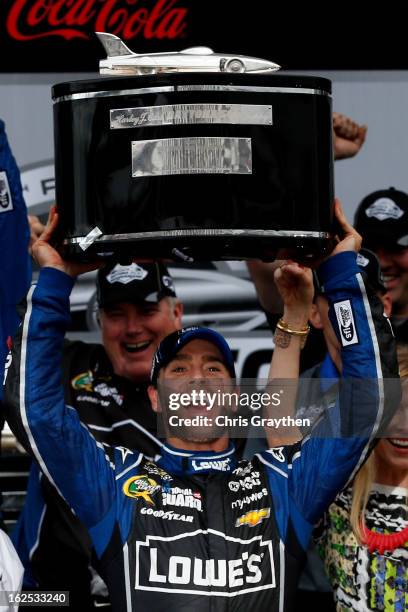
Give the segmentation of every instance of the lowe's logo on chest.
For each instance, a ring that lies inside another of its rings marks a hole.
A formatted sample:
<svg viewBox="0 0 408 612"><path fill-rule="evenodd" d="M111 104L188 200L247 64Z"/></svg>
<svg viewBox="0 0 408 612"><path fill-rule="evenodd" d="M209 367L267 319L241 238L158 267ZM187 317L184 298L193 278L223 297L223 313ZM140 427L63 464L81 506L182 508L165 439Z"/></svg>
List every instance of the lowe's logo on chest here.
<svg viewBox="0 0 408 612"><path fill-rule="evenodd" d="M230 457L225 459L200 460L192 460L192 465L193 469L197 472L204 471L230 471L231 461Z"/></svg>
<svg viewBox="0 0 408 612"><path fill-rule="evenodd" d="M275 588L276 582L272 543L271 541L263 541L261 536L246 540L230 537L223 533L209 529L166 538L155 536L148 536L145 542L137 542L135 563L136 581L135 586L136 590L157 591L232 597L260 590ZM202 558L208 548L208 541L212 541L211 550L222 550L226 558Z"/></svg>

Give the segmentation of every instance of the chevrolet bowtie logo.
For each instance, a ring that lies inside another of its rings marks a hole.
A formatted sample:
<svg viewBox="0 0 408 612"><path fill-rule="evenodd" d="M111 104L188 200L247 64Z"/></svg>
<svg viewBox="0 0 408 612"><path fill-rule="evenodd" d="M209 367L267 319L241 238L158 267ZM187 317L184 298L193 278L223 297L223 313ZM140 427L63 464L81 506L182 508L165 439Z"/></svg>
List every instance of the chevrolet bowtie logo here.
<svg viewBox="0 0 408 612"><path fill-rule="evenodd" d="M237 520L235 526L239 527L243 525L247 525L251 527L255 526L262 522L262 520L270 516L270 508L265 508L258 510L252 510L241 516Z"/></svg>

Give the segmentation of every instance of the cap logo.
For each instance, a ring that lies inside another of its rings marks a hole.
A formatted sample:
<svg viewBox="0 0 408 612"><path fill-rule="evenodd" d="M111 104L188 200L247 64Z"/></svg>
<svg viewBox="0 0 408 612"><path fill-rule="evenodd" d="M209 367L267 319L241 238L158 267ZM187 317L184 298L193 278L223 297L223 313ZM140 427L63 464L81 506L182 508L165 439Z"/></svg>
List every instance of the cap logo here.
<svg viewBox="0 0 408 612"><path fill-rule="evenodd" d="M357 258L357 265L360 267L364 267L364 268L370 263L368 258L364 257L361 253L358 253Z"/></svg>
<svg viewBox="0 0 408 612"><path fill-rule="evenodd" d="M404 212L394 201L389 198L384 197L380 198L370 205L365 211L366 217L373 217L381 221L388 219L398 219L403 216Z"/></svg>
<svg viewBox="0 0 408 612"><path fill-rule="evenodd" d="M132 265L124 266L118 264L115 266L106 278L110 284L116 283L120 283L125 285L131 282L136 281L141 281L148 275L147 271L138 265L134 263L130 264Z"/></svg>
<svg viewBox="0 0 408 612"><path fill-rule="evenodd" d="M162 282L165 287L171 290L174 290L174 286L172 278L169 276L166 275L162 277Z"/></svg>

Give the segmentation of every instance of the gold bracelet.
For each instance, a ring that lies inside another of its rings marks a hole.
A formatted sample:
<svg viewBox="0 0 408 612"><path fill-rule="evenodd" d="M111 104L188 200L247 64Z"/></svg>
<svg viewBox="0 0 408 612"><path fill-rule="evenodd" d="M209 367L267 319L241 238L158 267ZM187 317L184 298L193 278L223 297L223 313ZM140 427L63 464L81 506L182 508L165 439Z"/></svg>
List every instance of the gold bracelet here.
<svg viewBox="0 0 408 612"><path fill-rule="evenodd" d="M280 346L282 348L288 348L290 341L290 337L293 335L299 337L300 341L299 347L301 351L305 346L310 329L309 325L305 328L301 330L293 330L289 327L287 323L281 319L277 324L274 336L276 346ZM282 340L278 341L278 334L282 333L287 335L287 341L282 343Z"/></svg>
<svg viewBox="0 0 408 612"><path fill-rule="evenodd" d="M280 329L280 330L292 335L297 336L307 336L310 331L310 325L307 325L306 327L299 330L295 330L290 328L287 322L285 322L282 317L278 322L276 327Z"/></svg>

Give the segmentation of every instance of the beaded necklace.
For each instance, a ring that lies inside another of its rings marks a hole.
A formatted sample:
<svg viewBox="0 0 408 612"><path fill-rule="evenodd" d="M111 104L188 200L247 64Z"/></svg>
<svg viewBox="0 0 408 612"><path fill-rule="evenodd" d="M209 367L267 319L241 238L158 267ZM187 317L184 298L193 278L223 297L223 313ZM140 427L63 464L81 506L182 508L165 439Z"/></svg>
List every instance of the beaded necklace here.
<svg viewBox="0 0 408 612"><path fill-rule="evenodd" d="M362 522L362 529L364 536L364 543L372 554L376 549L382 556L386 550L392 553L398 548L403 548L408 541L408 525L401 531L391 534L382 534L375 532L368 528Z"/></svg>
<svg viewBox="0 0 408 612"><path fill-rule="evenodd" d="M390 534L382 534L369 529L365 524L364 520L362 520L361 527L364 537L364 543L372 554L376 549L382 556L385 551L393 552L399 548L403 548L408 542L408 525L400 531ZM376 488L380 489L378 484ZM386 489L387 485L385 485Z"/></svg>

